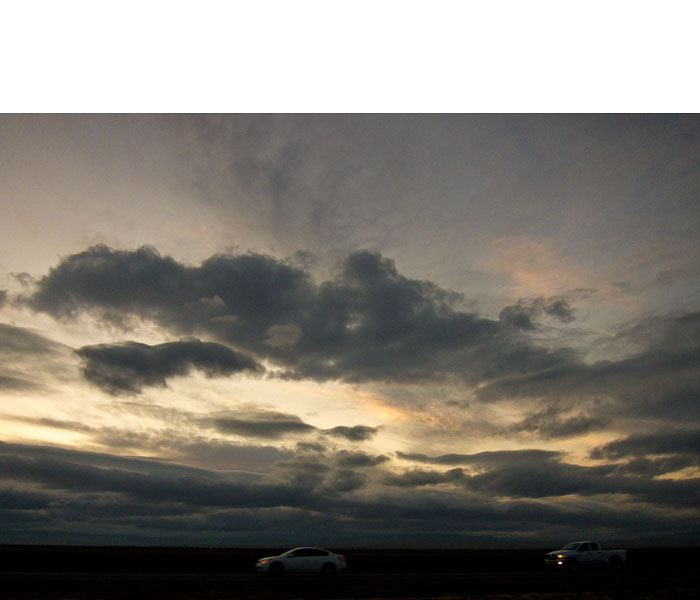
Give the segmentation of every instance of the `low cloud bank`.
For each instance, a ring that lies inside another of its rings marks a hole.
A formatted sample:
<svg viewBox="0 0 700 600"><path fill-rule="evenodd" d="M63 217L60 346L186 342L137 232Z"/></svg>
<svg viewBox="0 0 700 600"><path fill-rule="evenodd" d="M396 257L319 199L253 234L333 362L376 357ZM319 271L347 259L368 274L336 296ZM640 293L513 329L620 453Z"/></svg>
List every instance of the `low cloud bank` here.
<svg viewBox="0 0 700 600"><path fill-rule="evenodd" d="M288 542L308 536L309 530L334 543L369 543L375 545L395 541L474 544L516 538L538 545L574 536L583 529L592 537L639 539L639 531L645 531L645 541L674 538L678 544L691 542L688 532L698 531L697 481L661 481L617 474L614 467L576 467L533 453L467 455L466 461L493 466L478 475L469 475L466 468L455 467L445 471L410 469L398 474L387 459L368 455L334 454L324 459L301 456L280 460L267 475L215 471L153 460L35 446L0 443L0 513L4 524L0 540L5 543L27 540L39 542L60 538L98 544L121 536L122 543L231 543Z"/></svg>

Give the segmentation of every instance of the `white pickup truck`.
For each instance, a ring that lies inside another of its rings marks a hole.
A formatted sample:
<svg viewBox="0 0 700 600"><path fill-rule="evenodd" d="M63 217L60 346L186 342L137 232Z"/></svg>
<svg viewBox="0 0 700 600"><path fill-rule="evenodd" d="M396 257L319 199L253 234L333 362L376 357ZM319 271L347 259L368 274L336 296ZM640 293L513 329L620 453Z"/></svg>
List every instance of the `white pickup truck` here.
<svg viewBox="0 0 700 600"><path fill-rule="evenodd" d="M606 565L614 568L618 568L623 566L627 559L627 553L625 549L607 550L603 550L598 542L590 541L570 542L561 549L547 553L545 557L545 565L575 570L581 567Z"/></svg>

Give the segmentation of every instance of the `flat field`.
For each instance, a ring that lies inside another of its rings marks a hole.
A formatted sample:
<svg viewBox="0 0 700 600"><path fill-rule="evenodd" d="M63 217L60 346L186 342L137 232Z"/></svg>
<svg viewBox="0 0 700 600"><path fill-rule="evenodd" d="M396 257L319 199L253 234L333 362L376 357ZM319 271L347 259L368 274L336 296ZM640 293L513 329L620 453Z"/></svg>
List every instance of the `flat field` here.
<svg viewBox="0 0 700 600"><path fill-rule="evenodd" d="M682 549L630 549L628 567L619 571L592 569L572 573L544 570L543 563L544 549L535 550L333 549L346 555L349 567L346 573L333 576L287 574L279 577L271 577L253 572L254 561L261 556L278 554L282 548L159 548L28 546L0 546L0 598L57 600L120 599L136 600L140 598L181 600L268 599L359 599L520 600L599 600L672 600L700 599L700 548Z"/></svg>

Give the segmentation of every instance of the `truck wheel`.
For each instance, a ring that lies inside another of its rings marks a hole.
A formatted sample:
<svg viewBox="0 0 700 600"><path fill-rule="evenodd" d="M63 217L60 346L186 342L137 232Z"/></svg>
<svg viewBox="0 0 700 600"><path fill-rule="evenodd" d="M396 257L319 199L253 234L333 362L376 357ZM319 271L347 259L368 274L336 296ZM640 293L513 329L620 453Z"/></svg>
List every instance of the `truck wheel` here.
<svg viewBox="0 0 700 600"><path fill-rule="evenodd" d="M612 556L609 562L609 566L611 570L617 570L621 569L622 565L622 560L617 556Z"/></svg>
<svg viewBox="0 0 700 600"><path fill-rule="evenodd" d="M570 558L566 561L565 565L568 571L574 572L578 570L579 566L578 561L574 558Z"/></svg>

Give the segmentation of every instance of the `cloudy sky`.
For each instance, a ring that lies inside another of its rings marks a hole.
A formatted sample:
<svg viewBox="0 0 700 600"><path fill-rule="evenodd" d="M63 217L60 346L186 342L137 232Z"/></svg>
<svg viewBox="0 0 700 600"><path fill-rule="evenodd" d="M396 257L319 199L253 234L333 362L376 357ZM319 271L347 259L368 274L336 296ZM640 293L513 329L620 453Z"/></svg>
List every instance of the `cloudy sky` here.
<svg viewBox="0 0 700 600"><path fill-rule="evenodd" d="M545 546L583 537L631 545L697 543L700 528L700 120L696 115L313 115L207 116L1 115L0 125L0 543L106 544Z"/></svg>

